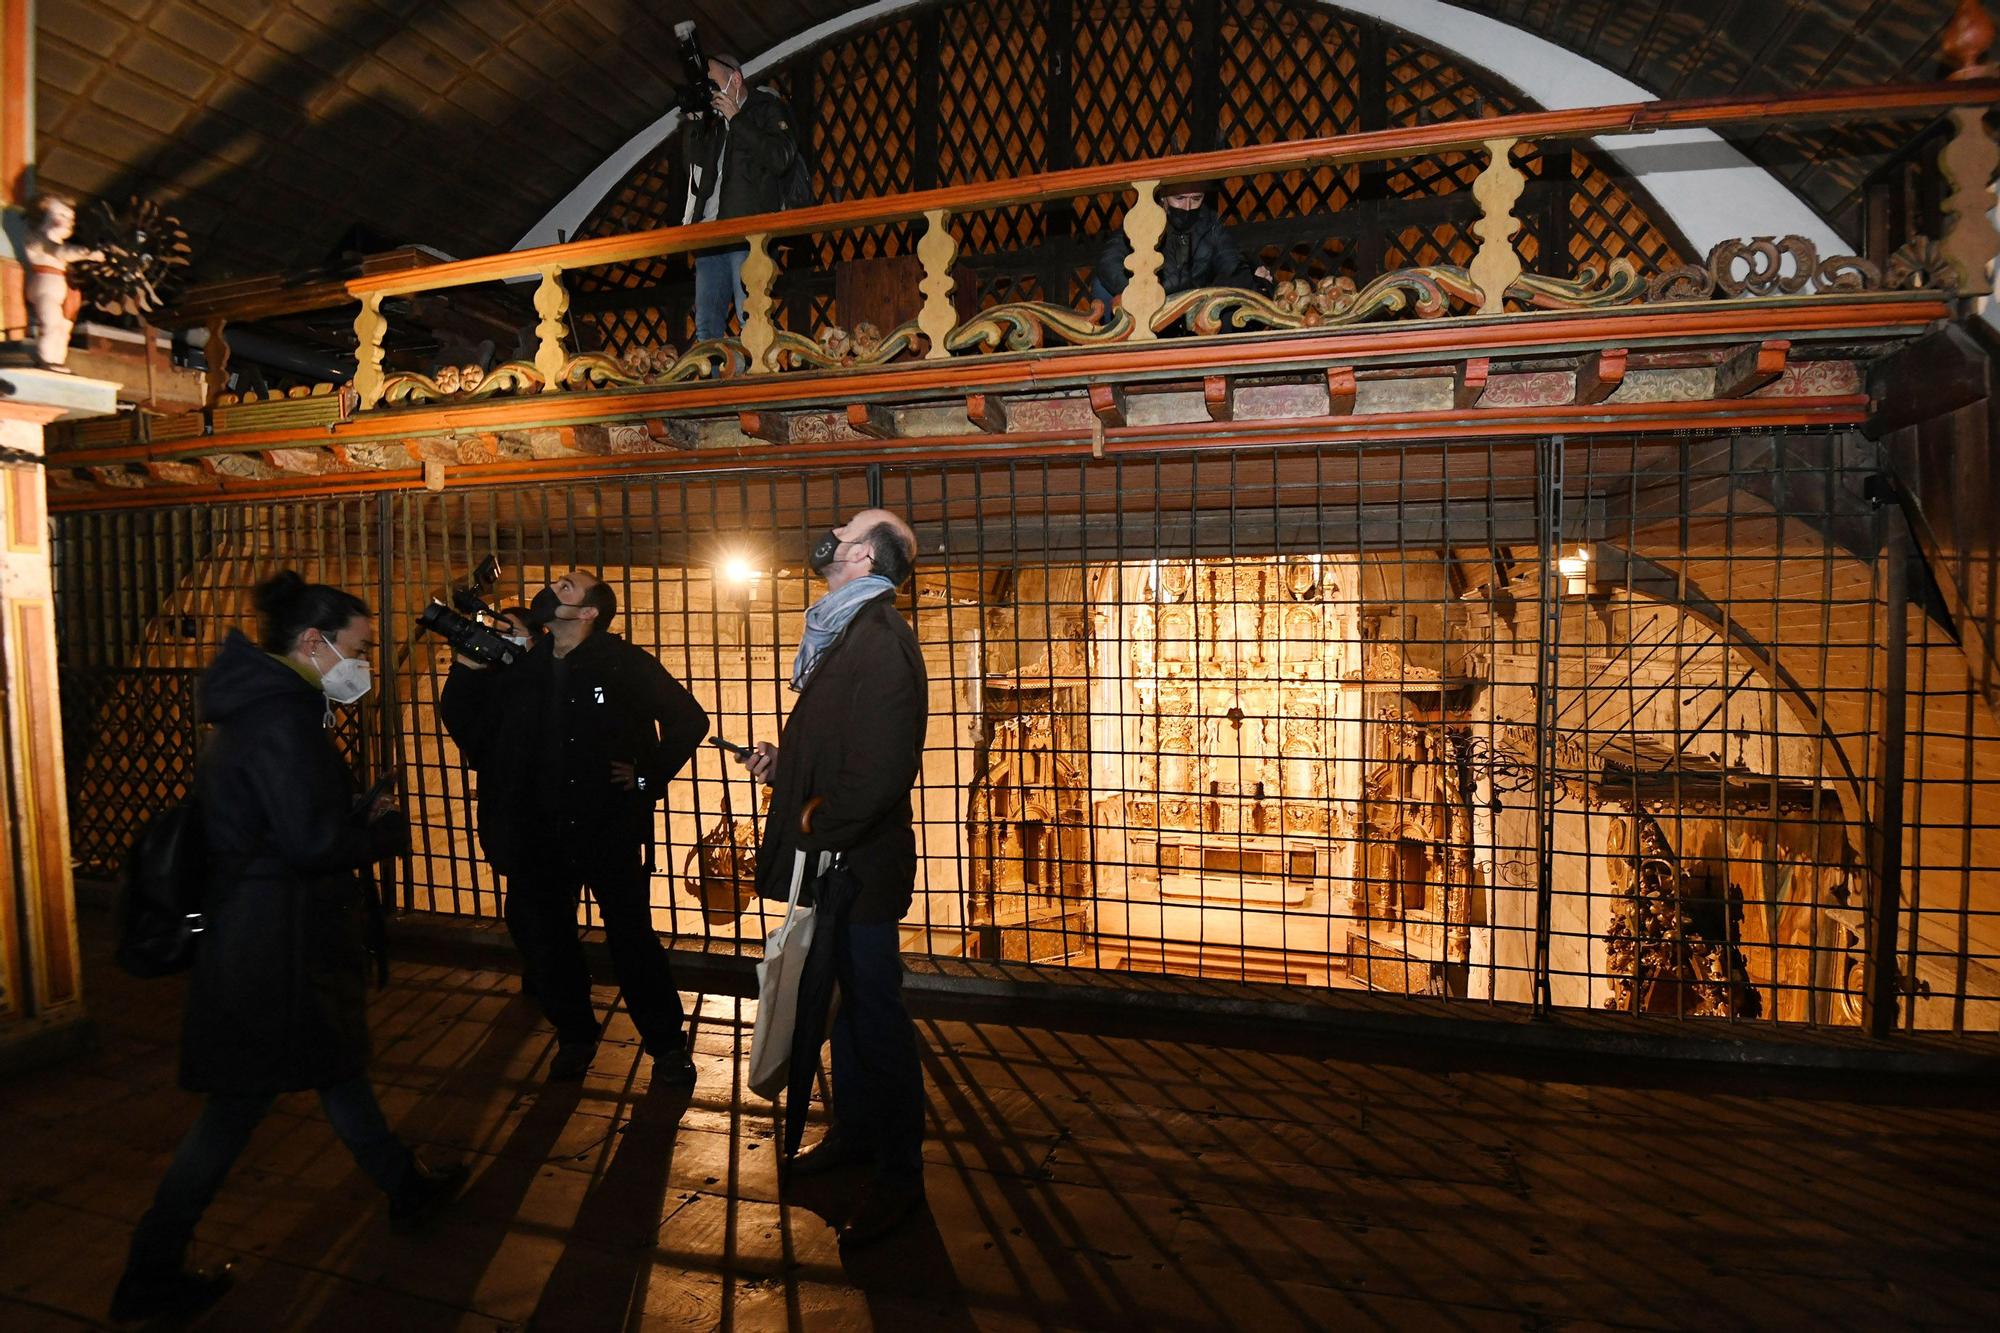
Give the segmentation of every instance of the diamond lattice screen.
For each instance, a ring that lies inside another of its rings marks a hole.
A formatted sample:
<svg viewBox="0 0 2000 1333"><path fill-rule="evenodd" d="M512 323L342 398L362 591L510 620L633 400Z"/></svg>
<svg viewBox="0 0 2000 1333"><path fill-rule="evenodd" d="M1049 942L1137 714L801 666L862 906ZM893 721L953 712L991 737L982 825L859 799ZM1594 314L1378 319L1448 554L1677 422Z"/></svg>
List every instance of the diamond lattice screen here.
<svg viewBox="0 0 2000 1333"><path fill-rule="evenodd" d="M801 54L762 80L792 97L820 201L887 195L1216 146L1238 147L1529 110L1512 90L1384 26L1315 5L1254 0L1081 0L993 5L954 2L921 8ZM1470 261L1477 207L1469 191L1485 155L1454 153L1222 181L1217 200L1242 245L1286 276L1350 271L1361 282L1392 268ZM1519 205L1516 247L1525 263L1559 276L1626 256L1643 272L1680 262L1677 241L1653 219L1654 208L1590 151L1526 147L1514 159L1530 182ZM1107 194L1060 205L1006 207L953 218L964 270L982 305L1028 298L1079 303L1104 232L1122 225L1125 195ZM678 258L577 274L577 317L588 338L613 351L689 340L691 319L690 265ZM777 292L781 323L799 329L843 321L834 297L833 268L912 252L915 230L907 224L825 235L786 254ZM578 234L601 235L672 223L680 206L676 135L660 146L599 205Z"/></svg>

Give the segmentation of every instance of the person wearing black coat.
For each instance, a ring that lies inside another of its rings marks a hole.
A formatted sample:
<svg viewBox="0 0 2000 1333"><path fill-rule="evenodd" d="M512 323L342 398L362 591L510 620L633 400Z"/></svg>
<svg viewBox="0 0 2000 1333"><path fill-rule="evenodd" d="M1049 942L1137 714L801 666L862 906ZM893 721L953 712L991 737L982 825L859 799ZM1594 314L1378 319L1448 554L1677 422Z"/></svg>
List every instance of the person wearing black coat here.
<svg viewBox="0 0 2000 1333"><path fill-rule="evenodd" d="M602 1031L590 998L591 979L575 920L580 893L587 885L597 902L618 983L657 1074L670 1083L692 1085L695 1074L686 1046L681 1002L652 919L651 876L656 802L708 733L708 714L656 659L608 630L618 608L614 589L589 573L573 570L536 594L529 617L549 630L512 666L491 670L460 656L449 675L439 704L444 725L478 776L478 828L486 858L508 882L507 921L544 1014L557 1031L558 1049L548 1077L579 1080L589 1068Z"/></svg>
<svg viewBox="0 0 2000 1333"><path fill-rule="evenodd" d="M368 889L358 871L408 845L408 824L386 799L361 810L352 776L327 731L334 705L357 702L369 689L370 612L353 594L285 572L255 588L263 628L258 644L234 631L197 686L198 717L212 728L197 765L193 789L210 868L202 899L204 920L184 1013L180 1069L182 1086L208 1096L201 1116L183 1139L136 1233L110 1312L119 1320L190 1314L222 1295L229 1273L185 1270L185 1252L197 1223L278 1093L316 1089L328 1119L366 1174L389 1196L391 1222L401 1228L424 1221L458 1191L466 1168L426 1168L387 1126L367 1077L370 1047L366 1008Z"/></svg>
<svg viewBox="0 0 2000 1333"><path fill-rule="evenodd" d="M760 895L786 901L796 853L837 852L839 867L855 882L853 902L832 921L817 919L814 953L831 929L840 1000L832 1025L833 1127L821 1141L786 1164L799 1177L863 1164L873 1169L867 1190L840 1233L845 1244L864 1245L890 1234L922 1202L923 1085L915 1030L901 999L900 920L912 903L917 865L911 793L919 771L927 725L928 681L916 635L895 607L896 592L913 572L916 541L905 521L887 510L866 510L822 538L809 559L829 590L809 611L791 682L798 694L776 746L761 742L744 761L753 776L771 786L771 800L756 862Z"/></svg>
<svg viewBox="0 0 2000 1333"><path fill-rule="evenodd" d="M682 173L686 177L682 225L779 211L802 202L787 195L799 154L791 109L774 89L748 87L736 56L718 52L709 59L708 68L713 91L710 112L683 127ZM695 257L697 341L719 339L726 333L729 309L734 303L739 320L747 320L747 295L740 277L748 246L740 245L703 252Z"/></svg>
<svg viewBox="0 0 2000 1333"><path fill-rule="evenodd" d="M1213 206L1205 202L1205 192L1200 186L1184 186L1160 197L1168 222L1159 242L1162 264L1159 276L1166 295L1207 287L1230 287L1257 290L1269 282L1269 270L1253 265L1242 255ZM1131 280L1125 264L1133 249L1122 229L1111 233L1101 250L1094 272L1092 295L1108 311L1113 299L1121 295Z"/></svg>

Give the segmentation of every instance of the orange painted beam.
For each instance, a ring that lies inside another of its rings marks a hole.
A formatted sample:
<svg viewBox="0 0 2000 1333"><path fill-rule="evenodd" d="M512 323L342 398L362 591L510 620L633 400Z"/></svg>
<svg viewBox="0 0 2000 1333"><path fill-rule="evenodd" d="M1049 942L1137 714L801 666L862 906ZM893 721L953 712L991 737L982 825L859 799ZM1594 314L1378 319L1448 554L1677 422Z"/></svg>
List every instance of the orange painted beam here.
<svg viewBox="0 0 2000 1333"><path fill-rule="evenodd" d="M1282 449L1334 442L1403 444L1412 442L1517 439L1547 435L1639 434L1697 429L1716 432L1764 428L1853 426L1866 419L1871 405L1865 393L1811 398L1556 406L1465 412L1452 409L1231 423L1230 430L1203 421L1106 429L1100 445L1088 429L912 438L858 448L852 441L548 459L523 459L454 466L446 479L446 487L583 480L624 475L648 476L886 464L917 464L1092 455L1235 449ZM52 492L50 510L66 512L416 489L424 484L421 469L406 468L380 472L260 480L222 479L208 485L108 492Z"/></svg>

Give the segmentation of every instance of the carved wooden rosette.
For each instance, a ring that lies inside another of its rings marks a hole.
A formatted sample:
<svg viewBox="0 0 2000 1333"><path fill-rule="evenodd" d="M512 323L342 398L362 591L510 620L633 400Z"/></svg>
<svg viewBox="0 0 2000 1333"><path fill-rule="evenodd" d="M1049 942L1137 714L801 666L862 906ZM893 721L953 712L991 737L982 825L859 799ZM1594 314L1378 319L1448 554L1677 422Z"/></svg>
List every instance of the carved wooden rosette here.
<svg viewBox="0 0 2000 1333"><path fill-rule="evenodd" d="M1956 289L1960 295L1975 296L1992 291L1991 264L2000 253L2000 234L1996 234L1992 218L1995 201L1993 182L1996 169L2000 169L2000 151L1986 127L1984 107L1960 107L1948 113L1956 131L1939 156L1940 171L1951 191L1941 206L1947 218L1940 249L1957 271Z"/></svg>
<svg viewBox="0 0 2000 1333"><path fill-rule="evenodd" d="M1473 192L1482 209L1481 217L1473 223L1473 231L1482 238L1481 246L1469 268L1470 278L1483 294L1479 314L1502 314L1506 293L1524 270L1511 241L1521 224L1512 214L1512 209L1524 190L1525 177L1511 161L1511 153L1518 140L1511 138L1488 140L1489 164L1473 183Z"/></svg>
<svg viewBox="0 0 2000 1333"><path fill-rule="evenodd" d="M384 356L383 341L388 324L380 311L382 294L371 293L361 297L361 308L355 319L354 328L357 340L357 367L352 382L358 397L358 408L364 410L375 407L381 399L386 384L382 368Z"/></svg>
<svg viewBox="0 0 2000 1333"><path fill-rule="evenodd" d="M567 357L564 345L566 329L564 319L569 307L569 294L560 280L560 266L545 266L533 301L540 319L536 328L538 343L534 364L542 379L541 392L560 392L562 373Z"/></svg>
<svg viewBox="0 0 2000 1333"><path fill-rule="evenodd" d="M767 356L777 339L777 330L771 316L773 303L772 292L777 270L767 248L768 234L756 233L747 237L750 249L742 269L742 280L747 293L746 306L748 314L741 332L741 340L748 359L748 372L752 374L774 373L776 369Z"/></svg>
<svg viewBox="0 0 2000 1333"><path fill-rule="evenodd" d="M951 298L956 284L950 272L958 251L958 245L950 230L948 209L926 210L927 229L916 248L925 273L919 287L925 298L917 322L928 343L927 359L947 359L951 355L947 340L958 320Z"/></svg>
<svg viewBox="0 0 2000 1333"><path fill-rule="evenodd" d="M1167 224L1164 207L1155 196L1159 179L1135 181L1137 197L1125 215L1124 231L1132 249L1124 264L1131 278L1122 296L1122 306L1132 319L1131 340L1150 340L1157 336L1153 327L1153 317L1165 305L1166 295L1161 279L1162 259L1158 244Z"/></svg>

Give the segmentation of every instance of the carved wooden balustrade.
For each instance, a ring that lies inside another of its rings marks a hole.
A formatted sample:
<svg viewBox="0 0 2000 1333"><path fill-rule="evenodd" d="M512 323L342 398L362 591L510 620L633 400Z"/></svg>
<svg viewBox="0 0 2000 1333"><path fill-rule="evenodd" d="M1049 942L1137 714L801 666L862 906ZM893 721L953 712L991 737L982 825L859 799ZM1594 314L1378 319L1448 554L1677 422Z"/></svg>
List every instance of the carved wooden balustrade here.
<svg viewBox="0 0 2000 1333"><path fill-rule="evenodd" d="M1787 356L1794 340L1905 340L1954 312L1957 299L1990 296L1996 149L1983 112L2000 99L2000 78L1968 59L1944 82L1816 92L1781 98L1646 103L1489 117L1088 168L581 241L350 279L358 362L350 385L295 402L218 403L194 420L76 432L52 460L74 470L51 480L91 491L267 482L282 473L306 488L341 471L395 472L395 484L443 484L441 468L482 459L428 454L415 438L453 432L568 428L599 421L643 438L596 452L698 451L714 440L688 430L689 415L726 413L743 443L801 444L783 414L830 410L855 450L902 434L884 402L963 399L973 427L998 435L1007 429L998 394L1060 383L1089 394L1093 452L1104 446L1103 427L1125 427L1124 383L1194 375L1208 400L1206 420L1252 431L1238 414L1230 375L1324 375L1318 418L1356 412L1356 366L1398 357L1451 364L1453 407L1535 407L1537 416L1494 429L1575 429L1563 413L1594 413L1623 429L1673 428L1664 397L1649 416L1620 385L1643 357L1702 356L1701 386L1681 395L1680 410L1694 416L1804 370ZM1822 256L1802 237L1756 237L1716 245L1701 263L1643 275L1624 262L1562 278L1526 271L1514 244L1522 176L1512 160L1523 147L1607 135L1850 119L1901 120L1950 112L1955 135L1942 160L1953 182L1943 237L1911 242L1889 257ZM1229 287L1167 293L1161 283L1162 186L1454 152L1484 156L1473 190L1479 246L1469 262L1281 283L1271 296ZM954 298L955 217L1001 207L1123 192L1132 196L1123 221L1131 283L1108 313L1033 301L996 305L962 319ZM739 336L618 356L570 349L568 273L746 243L747 316ZM774 318L775 242L788 237L902 223L920 225L921 309L898 328L783 329ZM397 302L481 284L533 281L533 355L497 365L397 369L385 364L385 341ZM1857 360L1819 379L1819 409L1841 396L1841 411L1744 414L1734 425L1842 424L1865 411ZM1567 358L1561 400L1498 391L1503 359ZM1415 411L1382 426L1444 430L1454 423Z"/></svg>

